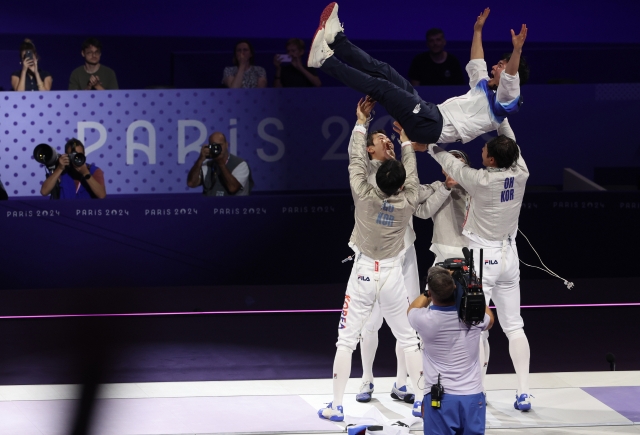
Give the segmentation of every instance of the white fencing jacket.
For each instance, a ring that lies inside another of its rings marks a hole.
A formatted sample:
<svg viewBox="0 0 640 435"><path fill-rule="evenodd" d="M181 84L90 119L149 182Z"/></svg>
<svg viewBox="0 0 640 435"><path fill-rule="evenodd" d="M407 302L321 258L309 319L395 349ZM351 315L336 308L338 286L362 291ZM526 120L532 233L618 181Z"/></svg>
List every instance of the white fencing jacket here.
<svg viewBox="0 0 640 435"><path fill-rule="evenodd" d="M466 70L470 78L470 91L464 95L448 99L438 106L443 117L443 129L437 143L451 143L461 140L464 144L485 133L496 130L507 116L518 111L520 98L520 81L519 74L512 76L503 71L501 72L499 85L496 91L489 89L488 84L489 78L486 63L483 59L474 59L467 64Z"/></svg>
<svg viewBox="0 0 640 435"><path fill-rule="evenodd" d="M529 176L529 171L521 153L515 165L509 168L494 168L472 169L449 153L436 145L430 144L429 153L441 164L442 168L462 186L471 196L466 218L463 229L488 241L500 241L505 240L517 230L519 215L524 194L526 182Z"/></svg>

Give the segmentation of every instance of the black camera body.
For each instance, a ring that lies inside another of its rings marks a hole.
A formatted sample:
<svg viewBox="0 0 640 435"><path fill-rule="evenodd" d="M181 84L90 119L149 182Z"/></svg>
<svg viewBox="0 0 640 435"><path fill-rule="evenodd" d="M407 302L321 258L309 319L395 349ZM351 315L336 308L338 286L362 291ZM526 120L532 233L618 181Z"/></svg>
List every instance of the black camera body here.
<svg viewBox="0 0 640 435"><path fill-rule="evenodd" d="M222 152L222 145L220 144L214 143L210 143L206 146L209 150L209 158L213 159L219 156Z"/></svg>
<svg viewBox="0 0 640 435"><path fill-rule="evenodd" d="M456 306L458 313L459 319L468 325L476 325L482 322L484 318L486 309L486 302L484 293L482 289L482 250L480 250L480 276L476 275L473 263L473 251L468 255L468 250L464 253L466 258L450 258L440 263L434 265L453 271L452 277L456 284L455 294Z"/></svg>

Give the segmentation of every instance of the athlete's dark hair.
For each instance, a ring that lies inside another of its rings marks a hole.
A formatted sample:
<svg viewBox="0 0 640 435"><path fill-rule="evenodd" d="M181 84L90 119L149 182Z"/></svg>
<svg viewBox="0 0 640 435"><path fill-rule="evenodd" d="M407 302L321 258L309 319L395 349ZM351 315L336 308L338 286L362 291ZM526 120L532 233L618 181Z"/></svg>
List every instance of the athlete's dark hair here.
<svg viewBox="0 0 640 435"><path fill-rule="evenodd" d="M450 150L449 153L453 155L457 158L462 157L466 164L470 167L472 167L472 165L469 157L467 153L461 150Z"/></svg>
<svg viewBox="0 0 640 435"><path fill-rule="evenodd" d="M94 38L87 38L87 39L83 41L82 47L82 51L85 51L89 46L93 46L97 48L100 52L102 49L102 45L98 39Z"/></svg>
<svg viewBox="0 0 640 435"><path fill-rule="evenodd" d="M427 283L429 292L430 291L432 299L437 302L444 303L450 303L454 301L454 290L456 286L452 277L447 270L439 266L433 266L428 270Z"/></svg>
<svg viewBox="0 0 640 435"><path fill-rule="evenodd" d="M236 51L239 45L243 43L247 44L250 52L249 64L252 65L254 64L254 54L255 52L253 47L251 43L247 40L240 40L235 44L233 52L233 57L232 61L234 66L239 66L239 64L237 58Z"/></svg>
<svg viewBox="0 0 640 435"><path fill-rule="evenodd" d="M498 168L510 168L516 162L519 157L519 150L517 144L510 138L504 135L501 135L487 142L487 156L495 159Z"/></svg>
<svg viewBox="0 0 640 435"><path fill-rule="evenodd" d="M426 33L426 38L428 41L429 37L430 37L442 34L444 38L444 33L442 29L438 28L430 28Z"/></svg>
<svg viewBox="0 0 640 435"><path fill-rule="evenodd" d="M519 75L520 79L520 85L523 85L527 83L529 79L530 72L528 64L525 58L521 55L518 70ZM512 53L505 53L501 59L505 60L509 63Z"/></svg>
<svg viewBox="0 0 640 435"><path fill-rule="evenodd" d="M378 169L376 173L376 183L382 192L389 196L395 195L403 185L406 178L406 172L402 163L394 159L391 159L384 162Z"/></svg>
<svg viewBox="0 0 640 435"><path fill-rule="evenodd" d="M84 146L82 142L75 138L70 138L66 143L64 148L65 152L65 153L69 153L72 148L74 152L77 146L81 146L84 152Z"/></svg>

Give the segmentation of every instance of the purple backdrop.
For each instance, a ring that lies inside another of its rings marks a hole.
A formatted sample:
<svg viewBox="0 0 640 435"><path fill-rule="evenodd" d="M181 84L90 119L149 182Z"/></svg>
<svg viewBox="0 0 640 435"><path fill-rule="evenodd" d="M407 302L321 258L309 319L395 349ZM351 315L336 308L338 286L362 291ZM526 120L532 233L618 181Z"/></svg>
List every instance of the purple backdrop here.
<svg viewBox="0 0 640 435"><path fill-rule="evenodd" d="M280 0L265 2L254 0L238 0L231 2L214 2L203 0L185 0L165 8L150 0L129 1L114 0L96 10L77 0L57 2L34 0L26 7L18 2L7 2L0 17L0 27L3 33L26 34L47 34L154 35L234 37L267 37L288 38L294 36L311 37L320 13L328 0L310 0L306 1ZM346 24L351 37L359 39L423 40L426 29L437 26L446 30L449 40L468 40L476 17L485 6L492 6L492 14L485 35L488 40L509 39L509 29L526 22L530 28L529 39L533 41L564 42L640 42L640 36L636 30L636 22L640 12L640 2L633 0L610 1L604 6L598 2L559 2L551 0L541 0L534 2L503 2L492 4L469 0L458 0L454 2L415 2L401 6L383 0L361 1L341 3L341 18Z"/></svg>
<svg viewBox="0 0 640 435"><path fill-rule="evenodd" d="M85 92L7 93L0 97L0 176L10 196L38 196L45 172L32 158L33 147L41 142L53 144L59 151L69 137L79 137L85 144L89 161L104 169L108 194L121 194L198 192L186 186L186 176L196 159L200 148L212 131L219 130L227 135L231 152L247 160L252 169L257 191L274 191L348 189L346 149L355 117L355 107L359 94L343 87L323 89L206 90L156 90ZM562 168L571 167L591 178L595 166L637 166L640 162L640 147L628 138L634 137L635 108L640 97L640 84L623 85L530 86L523 88L524 104L520 113L510 118L523 154L532 170L529 185L558 185L562 183ZM423 98L439 102L465 91L466 87L420 88ZM427 154L418 156L420 180L427 183L440 176L439 167ZM467 144L454 146L467 150L477 165L486 135ZM390 128L391 118L378 106L372 128ZM606 152L614 146L617 152Z"/></svg>

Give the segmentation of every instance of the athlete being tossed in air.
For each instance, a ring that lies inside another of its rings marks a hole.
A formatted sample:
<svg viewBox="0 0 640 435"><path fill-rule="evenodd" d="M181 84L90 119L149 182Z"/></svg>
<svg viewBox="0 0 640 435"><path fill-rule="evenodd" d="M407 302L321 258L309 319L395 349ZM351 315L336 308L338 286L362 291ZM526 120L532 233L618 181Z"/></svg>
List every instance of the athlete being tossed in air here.
<svg viewBox="0 0 640 435"><path fill-rule="evenodd" d="M452 98L438 105L424 101L410 83L402 77L390 66L373 58L350 42L345 35L337 15L338 3L331 3L324 10L309 53L308 66L319 68L346 85L369 96L382 105L393 118L400 123L410 140L424 144L437 143L468 142L485 133L496 130L508 115L518 111L520 99L520 83L528 79L528 68L521 56L523 45L527 35L527 28L524 23L519 34L511 30L513 51L493 66L489 77L482 47L482 29L490 11L486 9L477 17L471 49L471 59L466 68L470 78L470 91L464 95Z"/></svg>

